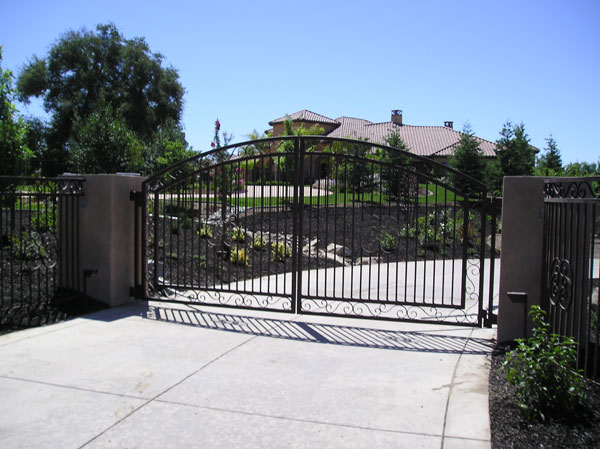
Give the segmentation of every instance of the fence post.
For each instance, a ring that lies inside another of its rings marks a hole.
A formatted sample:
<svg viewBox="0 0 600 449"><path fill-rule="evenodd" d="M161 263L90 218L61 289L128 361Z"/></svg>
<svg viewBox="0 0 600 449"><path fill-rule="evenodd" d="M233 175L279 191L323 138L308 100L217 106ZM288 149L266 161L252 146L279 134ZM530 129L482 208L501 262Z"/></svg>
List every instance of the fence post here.
<svg viewBox="0 0 600 449"><path fill-rule="evenodd" d="M87 295L111 306L117 306L133 301L129 289L134 283L134 204L130 199L131 190L140 191L145 178L137 175L125 174L115 175L85 175L86 181L84 185L85 196L80 205L80 270L93 270L96 275L87 279Z"/></svg>
<svg viewBox="0 0 600 449"><path fill-rule="evenodd" d="M540 177L505 177L503 193L500 289L498 321L498 342L505 342L524 337L523 333L530 329L523 311L524 306L527 310L533 305L541 305L541 272L543 252L543 226L544 198L543 193L544 179ZM523 292L528 296L525 304L511 300L508 292Z"/></svg>

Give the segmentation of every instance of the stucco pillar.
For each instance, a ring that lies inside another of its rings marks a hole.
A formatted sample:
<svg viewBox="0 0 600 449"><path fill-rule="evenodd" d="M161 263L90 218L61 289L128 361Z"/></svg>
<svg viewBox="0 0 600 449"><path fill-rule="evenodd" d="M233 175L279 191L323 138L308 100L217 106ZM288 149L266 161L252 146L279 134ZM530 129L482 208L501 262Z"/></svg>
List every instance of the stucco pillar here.
<svg viewBox="0 0 600 449"><path fill-rule="evenodd" d="M93 270L96 274L87 279L87 295L111 306L117 306L133 301L133 297L129 296L129 287L133 286L134 260L134 204L130 199L130 190L140 191L144 177L128 174L118 175L85 175L84 190L85 194L80 203L80 247L80 271Z"/></svg>
<svg viewBox="0 0 600 449"><path fill-rule="evenodd" d="M541 275L542 267L544 198L543 193L544 179L540 177L504 177L502 224L502 236L499 309L498 314L498 342L504 342L523 337L532 329L526 314L531 306L540 304ZM508 295L513 292L521 292L527 295L526 303L514 302Z"/></svg>

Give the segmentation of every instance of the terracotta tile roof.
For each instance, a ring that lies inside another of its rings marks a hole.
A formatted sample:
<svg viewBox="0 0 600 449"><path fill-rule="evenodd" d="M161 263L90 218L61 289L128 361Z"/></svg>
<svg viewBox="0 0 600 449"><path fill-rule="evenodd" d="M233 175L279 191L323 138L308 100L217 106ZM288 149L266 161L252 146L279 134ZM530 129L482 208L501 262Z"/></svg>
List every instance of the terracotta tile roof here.
<svg viewBox="0 0 600 449"><path fill-rule="evenodd" d="M394 131L400 135L412 153L423 156L449 156L454 153L454 149L460 140L462 133L451 128L443 126L428 126L398 125L392 122L378 123L373 123L366 120L346 117L336 119L342 125L327 135L331 137L348 137L360 139L367 139L371 142L386 145L385 139ZM477 137L480 143L480 147L484 156L491 157L495 156L495 144L489 141Z"/></svg>
<svg viewBox="0 0 600 449"><path fill-rule="evenodd" d="M332 119L308 110L302 110L291 114L287 115L271 121L269 123L271 126L278 123L283 123L288 117L293 121L302 121L319 123L332 124L338 124L338 122Z"/></svg>
<svg viewBox="0 0 600 449"><path fill-rule="evenodd" d="M290 115L269 122L270 125L283 122L288 117L295 121L303 121L321 123L339 124L340 125L327 135L329 137L366 139L371 142L386 145L385 139L394 131L400 135L412 153L422 156L436 156L440 157L451 156L463 133L449 127L443 126L427 126L399 125L392 122L374 123L363 119L348 117L340 117L334 120L307 110L302 110ZM476 137L480 143L480 148L484 156L493 158L496 154L496 147L495 143Z"/></svg>

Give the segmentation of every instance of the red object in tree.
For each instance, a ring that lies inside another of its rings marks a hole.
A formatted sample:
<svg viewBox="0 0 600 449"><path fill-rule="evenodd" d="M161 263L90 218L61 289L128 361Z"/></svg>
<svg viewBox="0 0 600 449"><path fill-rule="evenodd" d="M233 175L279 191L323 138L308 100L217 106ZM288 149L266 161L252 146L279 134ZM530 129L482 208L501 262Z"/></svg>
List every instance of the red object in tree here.
<svg viewBox="0 0 600 449"><path fill-rule="evenodd" d="M220 123L218 119L217 119L215 123L216 130L220 130Z"/></svg>
<svg viewBox="0 0 600 449"><path fill-rule="evenodd" d="M215 142L211 142L211 147L215 148L214 147L216 146Z"/></svg>

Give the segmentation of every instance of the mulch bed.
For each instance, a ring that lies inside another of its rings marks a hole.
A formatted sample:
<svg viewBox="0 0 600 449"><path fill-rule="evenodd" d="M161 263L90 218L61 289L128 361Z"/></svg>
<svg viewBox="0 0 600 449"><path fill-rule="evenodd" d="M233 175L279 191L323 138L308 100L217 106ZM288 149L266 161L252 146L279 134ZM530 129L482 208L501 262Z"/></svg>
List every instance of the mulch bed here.
<svg viewBox="0 0 600 449"><path fill-rule="evenodd" d="M109 308L107 304L81 295L77 295L69 297L60 297L57 295L53 300L39 303L7 306L0 308L0 335L28 328L42 326L72 319L78 316L84 315Z"/></svg>
<svg viewBox="0 0 600 449"><path fill-rule="evenodd" d="M151 227L151 235L155 238L157 254L154 254L154 241L150 242L150 259L158 261L158 276L165 279L167 284L178 286L201 287L229 283L292 271L292 258L277 261L273 260L271 244L276 241L283 242L291 248L293 225L291 210L256 211L247 210L226 222L224 232L222 224L211 224L212 238L199 238L198 233L199 222L193 214L186 220L185 215L162 215L157 222L157 228ZM351 256L346 259L346 263L386 263L428 259L460 259L463 255L461 240L444 234L444 241L435 245L421 245L415 237L405 238L399 235L400 230L408 223L414 223L413 215L408 215L405 209L357 203L349 207L308 207L303 210L302 237L303 256L301 270L340 266L340 262L327 258L323 254L329 244L335 243L351 250ZM231 263L230 253L236 249L243 248L248 258L248 264ZM380 247L381 237L388 234L395 236L395 247L387 252ZM259 251L251 246L252 236L260 234L266 236L268 244ZM235 228L241 228L249 232L245 242L232 241L231 234ZM478 252L476 248L469 245L469 254ZM311 242L316 244L306 251ZM486 247L486 257L491 252Z"/></svg>
<svg viewBox="0 0 600 449"><path fill-rule="evenodd" d="M597 449L600 445L600 384L586 380L587 406L580 417L562 422L553 421L547 422L527 422L520 416L513 388L508 383L501 365L505 358L505 352L504 348L500 348L492 355L489 382L489 404L492 439L492 447L496 449L525 448L563 449L568 448Z"/></svg>

